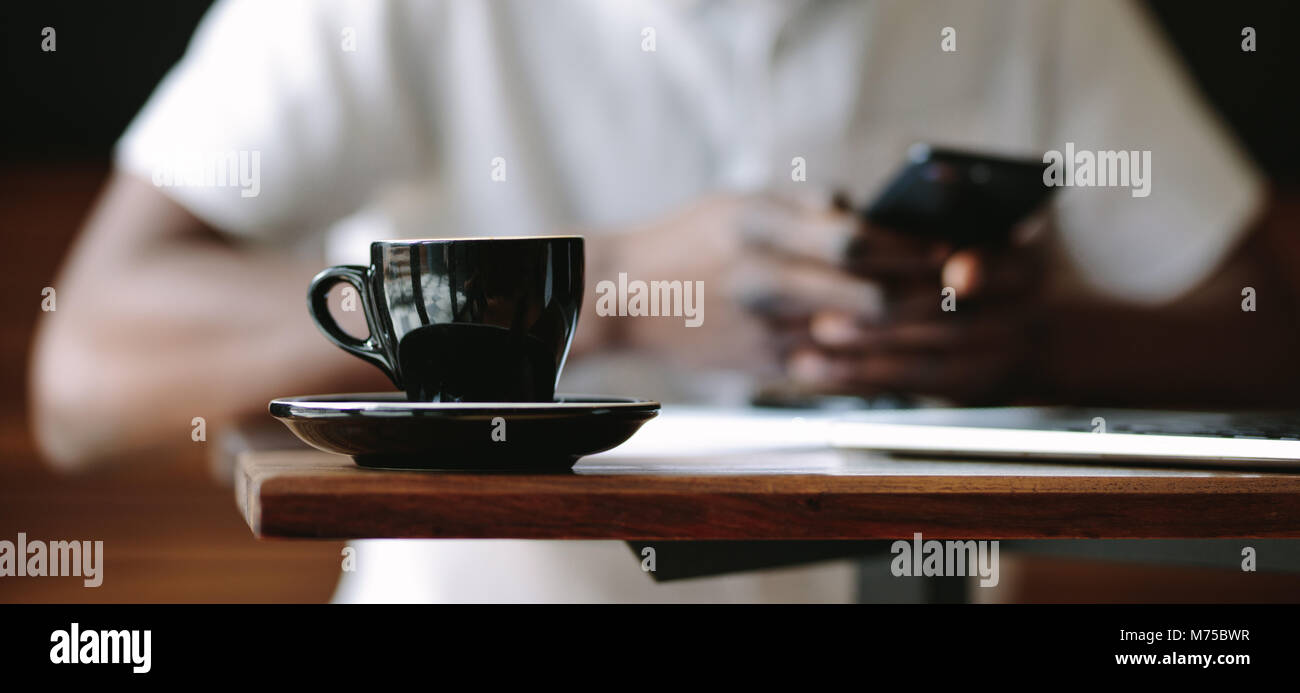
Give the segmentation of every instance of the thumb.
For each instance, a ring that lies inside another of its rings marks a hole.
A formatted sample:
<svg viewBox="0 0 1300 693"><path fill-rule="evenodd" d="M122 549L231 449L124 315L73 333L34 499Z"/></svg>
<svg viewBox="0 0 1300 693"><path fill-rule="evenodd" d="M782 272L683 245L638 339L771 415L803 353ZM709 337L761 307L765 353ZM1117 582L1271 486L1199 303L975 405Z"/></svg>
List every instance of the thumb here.
<svg viewBox="0 0 1300 693"><path fill-rule="evenodd" d="M944 286L953 288L958 298L966 298L978 293L984 281L986 263L979 250L971 249L962 249L955 252L944 262L941 272L941 281Z"/></svg>

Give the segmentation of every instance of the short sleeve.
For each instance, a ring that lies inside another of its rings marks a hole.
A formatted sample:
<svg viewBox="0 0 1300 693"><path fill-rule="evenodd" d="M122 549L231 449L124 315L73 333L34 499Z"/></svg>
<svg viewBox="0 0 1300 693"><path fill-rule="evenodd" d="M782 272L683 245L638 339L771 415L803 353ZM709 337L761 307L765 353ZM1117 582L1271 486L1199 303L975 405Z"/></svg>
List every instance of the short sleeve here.
<svg viewBox="0 0 1300 693"><path fill-rule="evenodd" d="M401 25L400 6L392 3L297 0L225 0L217 3L202 21L183 58L164 79L116 145L115 159L118 167L148 180L204 221L225 232L275 241L315 231L363 206L385 180L412 174L429 158L414 89L409 84L412 67L422 63L397 51L410 43L393 34Z"/></svg>
<svg viewBox="0 0 1300 693"><path fill-rule="evenodd" d="M1085 151L1150 151L1149 196L1136 198L1129 187L1072 187L1061 190L1057 208L1064 246L1087 281L1105 292L1137 302L1156 303L1171 300L1195 286L1224 259L1262 206L1264 181L1194 86L1150 17L1125 0L1063 3L1056 55L1052 126L1046 148L1064 152L1067 144Z"/></svg>

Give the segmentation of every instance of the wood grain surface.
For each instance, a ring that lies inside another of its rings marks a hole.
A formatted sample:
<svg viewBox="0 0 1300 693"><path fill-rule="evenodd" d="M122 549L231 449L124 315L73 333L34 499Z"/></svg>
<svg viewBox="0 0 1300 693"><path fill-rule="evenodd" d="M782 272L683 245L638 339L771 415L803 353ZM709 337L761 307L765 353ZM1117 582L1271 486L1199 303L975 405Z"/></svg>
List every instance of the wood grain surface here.
<svg viewBox="0 0 1300 693"><path fill-rule="evenodd" d="M830 451L779 452L784 467L756 456L751 473L734 461L716 465L631 459L576 468L576 473L554 475L393 472L359 469L346 457L310 451L248 452L238 460L236 496L249 527L259 537L366 538L384 537L586 539L875 539L909 537L916 531L930 538L1155 538L1300 537L1300 475L981 462L902 461L871 456L837 465Z"/></svg>

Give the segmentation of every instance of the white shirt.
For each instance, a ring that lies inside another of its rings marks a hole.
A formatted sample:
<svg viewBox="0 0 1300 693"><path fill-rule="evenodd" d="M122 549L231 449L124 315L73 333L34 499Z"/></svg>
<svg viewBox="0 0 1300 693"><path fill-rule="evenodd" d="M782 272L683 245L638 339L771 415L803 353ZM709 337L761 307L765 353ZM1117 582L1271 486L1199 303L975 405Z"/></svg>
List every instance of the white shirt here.
<svg viewBox="0 0 1300 693"><path fill-rule="evenodd" d="M576 227L593 234L668 213L705 192L812 187L845 190L866 202L895 170L911 142L924 142L1039 159L1048 149L1151 150L1151 196L1135 199L1126 188L1071 188L1056 199L1062 241L1075 270L1095 288L1138 302L1168 301L1200 280L1226 253L1261 204L1262 181L1202 101L1147 17L1122 0L933 0L925 2L576 0L234 1L218 2L203 21L186 55L167 77L119 142L118 165L149 179L168 158L183 152L260 152L260 189L248 198L235 187L165 187L166 192L216 229L284 244L324 238L331 263L364 263L366 243L381 238L555 233ZM511 598L476 571L451 568L469 560L525 575L539 565L529 551L476 542L402 543L410 562L444 566L407 593L390 583L344 583L349 598L475 600ZM782 592L782 599L850 598L852 580L842 566L833 590L814 580L815 592ZM609 560L625 561L628 580L644 580L625 547L607 544ZM532 595L583 598L558 577ZM807 182L791 181L793 158L806 161ZM940 50L945 26L956 31L956 52ZM696 596L757 595L732 586Z"/></svg>
<svg viewBox="0 0 1300 693"><path fill-rule="evenodd" d="M1057 200L1061 233L1076 268L1094 287L1136 301L1169 300L1196 283L1219 261L1259 206L1262 187L1259 177L1199 97L1146 16L1122 0L1063 1L791 2L437 0L401 2L291 0L219 2L202 23L189 50L119 142L118 164L149 178L161 156L187 151L260 151L261 187L258 197L241 197L236 188L175 187L164 190L218 229L280 241L330 231L330 261L361 262L365 244L378 237L535 234L578 227L590 233L664 214L707 191L812 186L843 189L865 202L893 172L910 143L921 141L1030 157L1073 143L1080 149L1152 151L1152 195L1135 199L1123 188L1071 188ZM806 160L807 183L791 182L792 158ZM942 28L956 29L956 52L940 50ZM492 181L494 160L504 160L506 181Z"/></svg>

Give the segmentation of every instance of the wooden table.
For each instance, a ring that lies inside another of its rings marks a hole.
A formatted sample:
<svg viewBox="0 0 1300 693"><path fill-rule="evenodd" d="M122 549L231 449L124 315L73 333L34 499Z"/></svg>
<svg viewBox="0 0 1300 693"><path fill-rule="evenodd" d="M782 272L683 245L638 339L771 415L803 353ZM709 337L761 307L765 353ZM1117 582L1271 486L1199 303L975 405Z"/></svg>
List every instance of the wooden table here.
<svg viewBox="0 0 1300 693"><path fill-rule="evenodd" d="M387 472L357 468L349 458L309 450L245 452L236 460L236 499L249 526L258 537L305 538L494 538L667 540L683 539L894 539L920 532L927 538L1177 538L1300 537L1300 474L903 459L874 454L813 448L671 457L606 454L584 459L571 474L548 475Z"/></svg>

